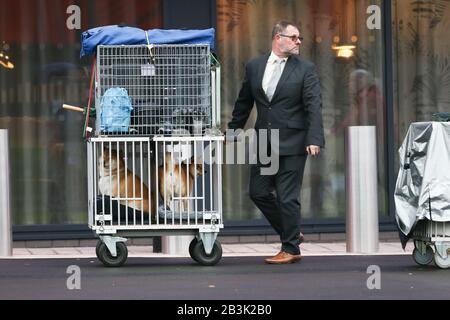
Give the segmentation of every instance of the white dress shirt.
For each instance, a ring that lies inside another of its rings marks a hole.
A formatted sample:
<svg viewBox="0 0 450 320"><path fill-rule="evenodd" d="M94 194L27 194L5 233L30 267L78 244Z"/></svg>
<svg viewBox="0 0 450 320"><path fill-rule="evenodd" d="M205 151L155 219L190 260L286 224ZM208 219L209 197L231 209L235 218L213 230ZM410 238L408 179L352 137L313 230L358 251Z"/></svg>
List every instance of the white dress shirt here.
<svg viewBox="0 0 450 320"><path fill-rule="evenodd" d="M279 57L272 51L267 62L262 82L262 87L265 93L266 92L269 85L269 81L271 78L276 64L275 61L281 59L285 61L281 65L281 66L282 73L286 64L287 58L281 58Z"/></svg>

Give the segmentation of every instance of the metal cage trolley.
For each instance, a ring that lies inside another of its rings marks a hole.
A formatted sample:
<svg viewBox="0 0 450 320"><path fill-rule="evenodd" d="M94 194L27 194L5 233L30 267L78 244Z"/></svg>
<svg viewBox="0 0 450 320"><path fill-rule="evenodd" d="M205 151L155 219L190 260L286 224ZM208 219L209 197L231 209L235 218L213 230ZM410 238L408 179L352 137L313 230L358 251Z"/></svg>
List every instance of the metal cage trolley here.
<svg viewBox="0 0 450 320"><path fill-rule="evenodd" d="M189 246L189 255L201 265L214 265L222 258L222 248L216 237L223 226L222 209L222 172L223 134L217 129L220 125L220 65L210 52L208 45L140 45L104 46L97 47L97 64L95 90L96 120L94 133L87 143L89 226L100 238L96 248L97 257L105 266L120 266L124 264L128 255L126 244L127 238L167 235L196 235Z"/></svg>

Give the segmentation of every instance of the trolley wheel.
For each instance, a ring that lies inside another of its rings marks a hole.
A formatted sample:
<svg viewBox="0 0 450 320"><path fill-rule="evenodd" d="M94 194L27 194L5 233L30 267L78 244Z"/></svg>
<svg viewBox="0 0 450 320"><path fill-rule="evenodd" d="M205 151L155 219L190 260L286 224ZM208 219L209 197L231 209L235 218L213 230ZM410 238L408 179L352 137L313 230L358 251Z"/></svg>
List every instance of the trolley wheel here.
<svg viewBox="0 0 450 320"><path fill-rule="evenodd" d="M101 256L100 258L100 248L103 243L101 240L98 240L96 247L96 252L95 250L97 258L100 260Z"/></svg>
<svg viewBox="0 0 450 320"><path fill-rule="evenodd" d="M197 237L196 237L190 242L189 249L189 253L191 257L194 261L198 262L196 256L194 254L194 247L197 245L198 241Z"/></svg>
<svg viewBox="0 0 450 320"><path fill-rule="evenodd" d="M423 254L416 248L414 248L413 253L412 255L415 262L420 265L425 266L429 264L433 261L433 254L434 254L432 249L430 246L426 246L426 252L427 253Z"/></svg>
<svg viewBox="0 0 450 320"><path fill-rule="evenodd" d="M116 245L117 256L113 257L109 251L105 243L101 242L101 243L97 245L98 249L97 257L105 266L110 267L119 267L123 265L127 259L128 255L128 251L126 245L122 242L117 242Z"/></svg>
<svg viewBox="0 0 450 320"><path fill-rule="evenodd" d="M206 266L212 266L218 263L220 260L222 256L222 248L219 242L216 240L213 246L213 248L210 254L209 255L205 252L203 243L202 241L198 241L194 246L193 244L192 255L193 259L199 263L200 264Z"/></svg>
<svg viewBox="0 0 450 320"><path fill-rule="evenodd" d="M446 259L442 258L438 253L439 252L435 252L434 257L435 264L440 268L445 269L449 268L450 266L450 255L448 255Z"/></svg>

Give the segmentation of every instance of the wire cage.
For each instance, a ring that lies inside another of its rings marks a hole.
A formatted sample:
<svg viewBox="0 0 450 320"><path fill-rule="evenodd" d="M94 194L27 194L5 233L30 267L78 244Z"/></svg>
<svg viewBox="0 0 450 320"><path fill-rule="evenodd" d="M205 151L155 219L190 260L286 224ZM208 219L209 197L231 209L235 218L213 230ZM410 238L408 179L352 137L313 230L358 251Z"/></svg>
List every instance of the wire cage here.
<svg viewBox="0 0 450 320"><path fill-rule="evenodd" d="M97 59L98 64L96 86L96 108L98 113L96 127L96 136L118 136L122 135L151 136L159 134L166 135L202 135L205 129L213 127L216 115L215 87L219 81L212 62L210 50L208 45L184 45L144 45L98 46Z"/></svg>
<svg viewBox="0 0 450 320"><path fill-rule="evenodd" d="M450 222L441 222L425 220L420 220L417 224L414 230L413 234L415 238L421 239L425 239L429 241L436 241L443 240L450 241Z"/></svg>
<svg viewBox="0 0 450 320"><path fill-rule="evenodd" d="M198 137L157 137L153 140L147 137L112 137L92 138L88 144L89 226L100 234L113 234L126 230L179 229L202 229L213 224L218 227L222 225L222 185L221 162L223 136L200 136Z"/></svg>

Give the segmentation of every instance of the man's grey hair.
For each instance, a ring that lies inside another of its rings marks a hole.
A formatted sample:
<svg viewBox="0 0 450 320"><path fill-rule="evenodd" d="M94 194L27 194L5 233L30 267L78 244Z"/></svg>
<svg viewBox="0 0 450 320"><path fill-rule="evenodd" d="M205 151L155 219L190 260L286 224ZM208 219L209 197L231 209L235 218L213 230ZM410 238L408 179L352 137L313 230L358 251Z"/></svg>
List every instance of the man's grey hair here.
<svg viewBox="0 0 450 320"><path fill-rule="evenodd" d="M282 20L277 22L276 23L273 28L272 33L272 39L278 34L283 33L288 26L292 26L298 29L300 29L293 23L288 21Z"/></svg>

